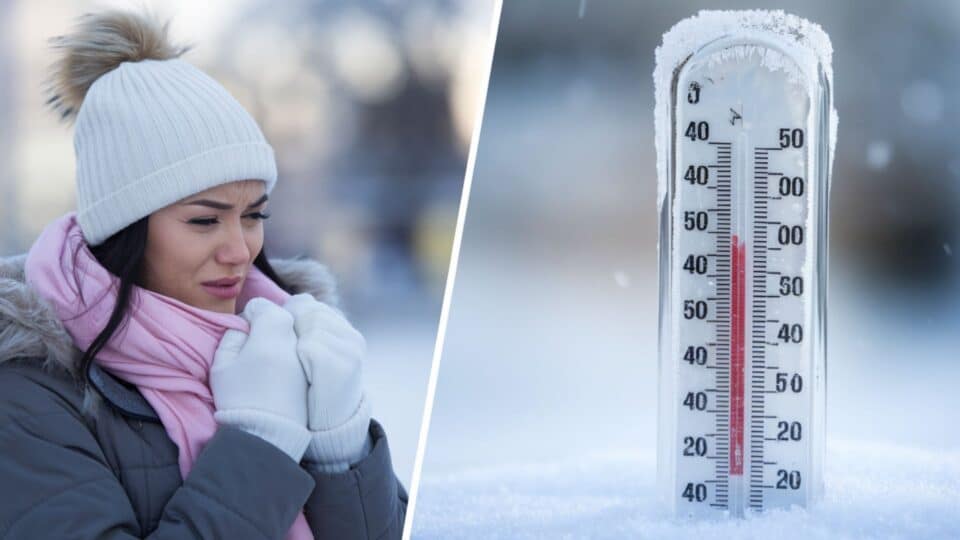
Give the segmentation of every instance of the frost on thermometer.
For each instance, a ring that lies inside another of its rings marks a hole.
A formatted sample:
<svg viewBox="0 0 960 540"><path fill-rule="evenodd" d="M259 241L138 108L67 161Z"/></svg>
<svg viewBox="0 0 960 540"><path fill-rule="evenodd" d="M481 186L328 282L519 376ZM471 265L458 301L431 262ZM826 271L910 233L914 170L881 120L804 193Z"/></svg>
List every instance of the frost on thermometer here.
<svg viewBox="0 0 960 540"><path fill-rule="evenodd" d="M828 194L837 119L832 103L829 39L818 25L781 12L756 11L722 12L704 11L673 26L656 52L656 126L660 236L659 479L663 498L678 516L742 515L767 508L809 504L821 494L825 423L825 324Z"/></svg>

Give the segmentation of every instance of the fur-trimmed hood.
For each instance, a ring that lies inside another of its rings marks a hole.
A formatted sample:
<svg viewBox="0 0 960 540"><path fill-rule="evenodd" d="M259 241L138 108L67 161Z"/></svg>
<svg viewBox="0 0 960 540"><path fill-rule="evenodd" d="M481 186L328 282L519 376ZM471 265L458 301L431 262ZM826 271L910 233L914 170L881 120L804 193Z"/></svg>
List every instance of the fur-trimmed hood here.
<svg viewBox="0 0 960 540"><path fill-rule="evenodd" d="M24 268L26 254L0 258L0 364L16 358L43 358L47 367L58 366L75 375L82 352L75 347L72 340L53 310L25 281ZM270 259L270 264L281 279L296 293L308 293L323 302L337 306L339 302L334 278L326 266L312 259Z"/></svg>

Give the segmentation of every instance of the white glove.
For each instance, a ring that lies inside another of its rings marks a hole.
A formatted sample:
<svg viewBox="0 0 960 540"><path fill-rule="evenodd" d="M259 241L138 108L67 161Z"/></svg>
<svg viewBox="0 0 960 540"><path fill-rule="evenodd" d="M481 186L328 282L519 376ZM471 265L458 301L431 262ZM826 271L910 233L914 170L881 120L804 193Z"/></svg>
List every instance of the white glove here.
<svg viewBox="0 0 960 540"><path fill-rule="evenodd" d="M296 349L309 385L307 396L308 424L312 437L304 458L328 472L346 471L351 465L360 461L369 451L368 429L371 417L369 403L364 396L361 373L362 359L366 351L366 344L363 337L344 317L338 310L315 299L310 294L298 294L289 298L283 307L294 316L294 326L298 339Z"/></svg>
<svg viewBox="0 0 960 540"><path fill-rule="evenodd" d="M209 378L216 409L214 416L218 423L233 426L260 437L280 449L296 461L300 461L309 442L310 434L306 427L306 405L307 383L296 350L297 339L293 326L293 317L281 307L263 298L253 298L247 304L241 315L251 324L249 336L237 330L228 330L222 338L215 355Z"/></svg>

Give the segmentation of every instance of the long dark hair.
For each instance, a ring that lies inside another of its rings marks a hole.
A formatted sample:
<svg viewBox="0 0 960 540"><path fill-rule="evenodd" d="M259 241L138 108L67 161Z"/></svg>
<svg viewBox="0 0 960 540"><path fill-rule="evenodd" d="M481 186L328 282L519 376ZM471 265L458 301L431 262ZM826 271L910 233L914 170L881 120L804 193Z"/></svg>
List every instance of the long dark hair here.
<svg viewBox="0 0 960 540"><path fill-rule="evenodd" d="M148 215L119 231L97 246L89 247L92 253L101 266L119 279L116 303L107 324L84 353L80 363L79 373L85 382L93 360L125 321L129 311L134 308L131 303L134 286L143 286L144 259L148 234ZM290 288L279 277L268 261L265 249L261 249L252 264L285 291L290 292Z"/></svg>

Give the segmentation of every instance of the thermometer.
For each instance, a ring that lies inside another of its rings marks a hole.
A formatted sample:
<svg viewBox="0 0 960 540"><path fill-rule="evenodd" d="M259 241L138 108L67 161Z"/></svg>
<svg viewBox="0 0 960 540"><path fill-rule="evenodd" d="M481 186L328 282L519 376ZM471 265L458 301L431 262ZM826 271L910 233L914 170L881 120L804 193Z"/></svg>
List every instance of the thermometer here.
<svg viewBox="0 0 960 540"><path fill-rule="evenodd" d="M829 39L820 27L794 16L768 11L704 12L673 26L658 49L656 71L660 288L658 475L662 497L676 516L739 516L773 507L805 506L821 495L825 420L826 282L828 199L836 119L832 104Z"/></svg>

